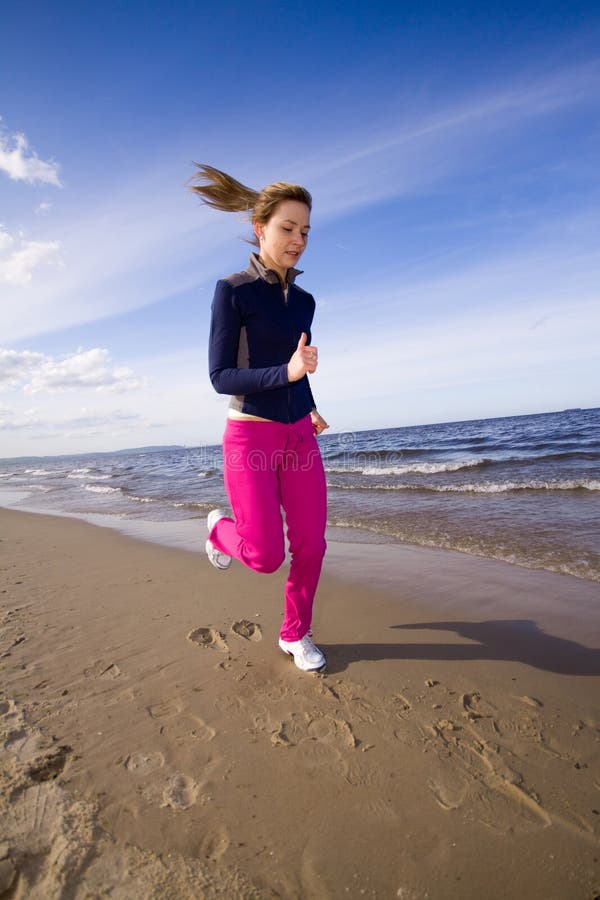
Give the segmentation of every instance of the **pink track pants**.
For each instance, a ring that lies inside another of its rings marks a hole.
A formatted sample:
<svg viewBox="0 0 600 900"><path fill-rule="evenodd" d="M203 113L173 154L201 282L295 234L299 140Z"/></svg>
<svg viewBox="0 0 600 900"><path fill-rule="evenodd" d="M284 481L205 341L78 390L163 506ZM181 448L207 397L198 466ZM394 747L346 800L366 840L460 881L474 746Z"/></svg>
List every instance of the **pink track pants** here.
<svg viewBox="0 0 600 900"><path fill-rule="evenodd" d="M313 430L311 418L307 416L292 424L260 421L228 419L223 440L224 482L235 519L223 518L216 523L209 535L211 542L222 552L237 559L256 572L273 573L286 559L281 507L285 513L291 560L290 570L285 589L285 615L280 634L285 641L297 641L310 630L313 604L326 548L325 531L327 510L325 476L320 452Z"/></svg>

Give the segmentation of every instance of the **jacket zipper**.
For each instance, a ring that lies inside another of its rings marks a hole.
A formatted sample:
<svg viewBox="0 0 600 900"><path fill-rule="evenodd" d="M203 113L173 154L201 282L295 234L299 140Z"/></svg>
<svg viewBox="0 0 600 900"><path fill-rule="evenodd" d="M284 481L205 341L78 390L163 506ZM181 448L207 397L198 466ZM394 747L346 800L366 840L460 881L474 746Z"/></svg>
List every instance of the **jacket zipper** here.
<svg viewBox="0 0 600 900"><path fill-rule="evenodd" d="M287 390L287 402L288 424L290 423L291 419L291 414L290 410L291 406L291 389L288 383ZM288 322L290 322L289 307L288 298L289 300L289 291L290 287L288 284L288 295L286 298L285 292L283 286L281 287L284 304L288 312ZM291 332L291 324L290 326L290 332L293 344L293 335Z"/></svg>

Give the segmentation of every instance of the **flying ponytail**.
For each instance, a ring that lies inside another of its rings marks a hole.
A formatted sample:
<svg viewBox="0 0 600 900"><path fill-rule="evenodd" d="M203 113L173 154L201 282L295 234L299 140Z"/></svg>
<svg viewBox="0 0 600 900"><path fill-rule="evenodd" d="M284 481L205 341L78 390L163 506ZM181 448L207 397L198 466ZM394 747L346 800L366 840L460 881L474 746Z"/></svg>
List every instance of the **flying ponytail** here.
<svg viewBox="0 0 600 900"><path fill-rule="evenodd" d="M270 219L279 203L286 200L294 200L304 203L311 211L312 205L312 196L303 186L285 182L275 182L268 185L259 192L247 187L229 175L209 165L194 163L198 170L187 180L194 183L188 189L198 195L203 202L214 209L230 212L247 212L249 221L265 224Z"/></svg>
<svg viewBox="0 0 600 900"><path fill-rule="evenodd" d="M191 191L199 195L203 202L213 208L224 211L233 212L239 211L244 212L253 210L259 198L259 193L247 187L229 175L211 166L194 163L199 171L190 177L189 181L198 182L190 187Z"/></svg>

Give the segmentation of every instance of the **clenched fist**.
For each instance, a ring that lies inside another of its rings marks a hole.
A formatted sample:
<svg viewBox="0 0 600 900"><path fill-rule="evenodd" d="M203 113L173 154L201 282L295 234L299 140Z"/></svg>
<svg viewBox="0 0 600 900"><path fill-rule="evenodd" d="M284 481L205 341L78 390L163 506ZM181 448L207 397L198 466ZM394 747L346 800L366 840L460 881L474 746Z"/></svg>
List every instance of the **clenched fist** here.
<svg viewBox="0 0 600 900"><path fill-rule="evenodd" d="M288 364L288 380L292 382L299 381L306 373L315 373L318 363L318 351L316 347L306 345L307 339L307 334L303 332L298 343L297 347Z"/></svg>

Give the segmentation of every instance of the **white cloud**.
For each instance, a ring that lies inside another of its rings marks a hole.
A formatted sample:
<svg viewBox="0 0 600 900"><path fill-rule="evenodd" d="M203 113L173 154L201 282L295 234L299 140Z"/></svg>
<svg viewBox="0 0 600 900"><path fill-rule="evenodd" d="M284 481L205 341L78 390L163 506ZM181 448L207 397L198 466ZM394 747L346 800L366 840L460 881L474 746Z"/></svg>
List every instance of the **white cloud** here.
<svg viewBox="0 0 600 900"><path fill-rule="evenodd" d="M24 181L31 184L38 183L52 184L58 187L62 186L58 176L59 168L58 162L41 160L34 151L30 149L28 140L22 132L15 132L10 138L0 132L0 171L4 171L11 180ZM11 148L11 138L13 144Z"/></svg>
<svg viewBox="0 0 600 900"><path fill-rule="evenodd" d="M16 239L0 226L0 283L21 287L28 285L32 282L34 270L43 265L50 265L56 268L62 268L64 263L61 257L61 245L59 241L31 241L25 240L21 232Z"/></svg>
<svg viewBox="0 0 600 900"><path fill-rule="evenodd" d="M0 222L0 253L6 252L12 247L14 243L14 239L9 233L4 230L4 226Z"/></svg>
<svg viewBox="0 0 600 900"><path fill-rule="evenodd" d="M148 379L139 377L128 367L112 365L108 349L96 348L87 351L79 348L76 353L59 359L40 353L0 349L0 389L9 390L22 383L24 392L28 394L44 393L56 393L71 389L93 389L98 392L122 392L142 388L148 384Z"/></svg>
<svg viewBox="0 0 600 900"><path fill-rule="evenodd" d="M18 414L4 406L0 410L0 431L17 431L42 432L44 437L56 436L65 439L71 437L83 437L106 433L114 433L115 427L119 434L142 427L156 427L156 423L137 413L119 409L104 411L96 411L83 406L77 414L64 415L53 419L39 415L39 409L33 408Z"/></svg>
<svg viewBox="0 0 600 900"><path fill-rule="evenodd" d="M31 372L43 363L46 358L44 354L31 351L20 351L8 350L0 348L0 390L8 390L18 386L18 384L30 377Z"/></svg>
<svg viewBox="0 0 600 900"><path fill-rule="evenodd" d="M42 201L35 209L36 214L49 212L48 211L53 207L53 203L46 201Z"/></svg>

